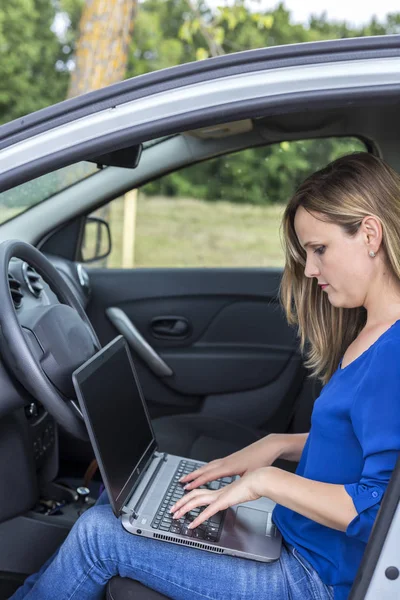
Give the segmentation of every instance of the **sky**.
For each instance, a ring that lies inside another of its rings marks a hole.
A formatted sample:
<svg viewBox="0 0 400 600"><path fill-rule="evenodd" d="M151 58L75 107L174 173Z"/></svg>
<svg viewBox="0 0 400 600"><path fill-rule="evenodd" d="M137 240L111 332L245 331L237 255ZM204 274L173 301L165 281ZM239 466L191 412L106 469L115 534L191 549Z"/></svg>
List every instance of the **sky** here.
<svg viewBox="0 0 400 600"><path fill-rule="evenodd" d="M283 0L284 5L291 13L293 22L307 23L311 14L321 15L325 10L329 20L347 21L349 25L359 26L369 22L374 14L380 22L384 20L387 14L391 12L400 12L400 0ZM271 10L279 4L279 0L247 0L248 6L256 11ZM68 25L68 21L63 13L59 13L56 18L53 27L54 31L61 36ZM213 8L231 4L233 0L206 0L209 6Z"/></svg>
<svg viewBox="0 0 400 600"><path fill-rule="evenodd" d="M292 21L306 23L311 14L315 14L319 15L326 10L329 20L346 20L350 24L361 25L369 21L374 14L381 22L389 12L400 12L400 0L288 0L284 0L284 6L292 12ZM273 8L278 4L277 0L248 0L248 5L256 10L268 10ZM229 3L229 0L208 0L209 6L221 6Z"/></svg>

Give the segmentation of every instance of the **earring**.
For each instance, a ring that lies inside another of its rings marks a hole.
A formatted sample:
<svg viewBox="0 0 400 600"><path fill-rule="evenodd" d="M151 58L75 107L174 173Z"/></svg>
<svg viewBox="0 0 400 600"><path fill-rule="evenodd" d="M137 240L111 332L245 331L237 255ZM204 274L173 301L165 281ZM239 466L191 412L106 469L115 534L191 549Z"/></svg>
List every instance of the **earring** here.
<svg viewBox="0 0 400 600"><path fill-rule="evenodd" d="M376 256L376 253L371 250L370 252L369 250L369 256L373 258Z"/></svg>

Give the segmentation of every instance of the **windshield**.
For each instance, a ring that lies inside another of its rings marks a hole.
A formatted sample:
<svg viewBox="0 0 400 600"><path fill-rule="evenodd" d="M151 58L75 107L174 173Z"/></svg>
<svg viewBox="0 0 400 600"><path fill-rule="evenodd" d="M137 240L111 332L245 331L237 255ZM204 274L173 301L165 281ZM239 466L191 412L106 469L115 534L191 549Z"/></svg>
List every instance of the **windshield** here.
<svg viewBox="0 0 400 600"><path fill-rule="evenodd" d="M98 171L96 164L88 162L80 162L44 175L33 180L20 185L4 192L0 193L0 224L5 222L22 213L36 205L48 199L52 196L73 185Z"/></svg>

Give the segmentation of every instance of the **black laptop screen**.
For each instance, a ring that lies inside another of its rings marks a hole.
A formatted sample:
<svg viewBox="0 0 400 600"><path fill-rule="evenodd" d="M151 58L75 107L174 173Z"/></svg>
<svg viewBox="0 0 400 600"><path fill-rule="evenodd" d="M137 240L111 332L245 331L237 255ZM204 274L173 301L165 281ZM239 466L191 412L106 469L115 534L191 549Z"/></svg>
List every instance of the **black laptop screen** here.
<svg viewBox="0 0 400 600"><path fill-rule="evenodd" d="M150 456L156 447L153 433L126 343L122 337L118 337L73 373L73 379L100 470L115 512L119 512L139 474L136 470L141 460Z"/></svg>

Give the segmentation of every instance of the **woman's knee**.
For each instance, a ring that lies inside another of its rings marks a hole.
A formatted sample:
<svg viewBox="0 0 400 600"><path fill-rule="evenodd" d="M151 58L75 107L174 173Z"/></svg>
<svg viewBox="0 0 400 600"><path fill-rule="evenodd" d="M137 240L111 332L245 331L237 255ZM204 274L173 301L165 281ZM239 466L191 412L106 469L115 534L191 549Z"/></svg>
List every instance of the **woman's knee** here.
<svg viewBox="0 0 400 600"><path fill-rule="evenodd" d="M119 573L121 566L131 565L132 557L136 554L133 545L137 536L133 536L124 530L120 520L116 518L110 506L102 505L90 508L79 518L71 532L70 549L81 556L82 562L96 567L101 576L107 579Z"/></svg>
<svg viewBox="0 0 400 600"><path fill-rule="evenodd" d="M106 547L116 539L116 530L120 525L118 520L113 513L109 506L94 506L83 513L73 527L71 534L88 550L93 549L98 557L100 549Z"/></svg>

